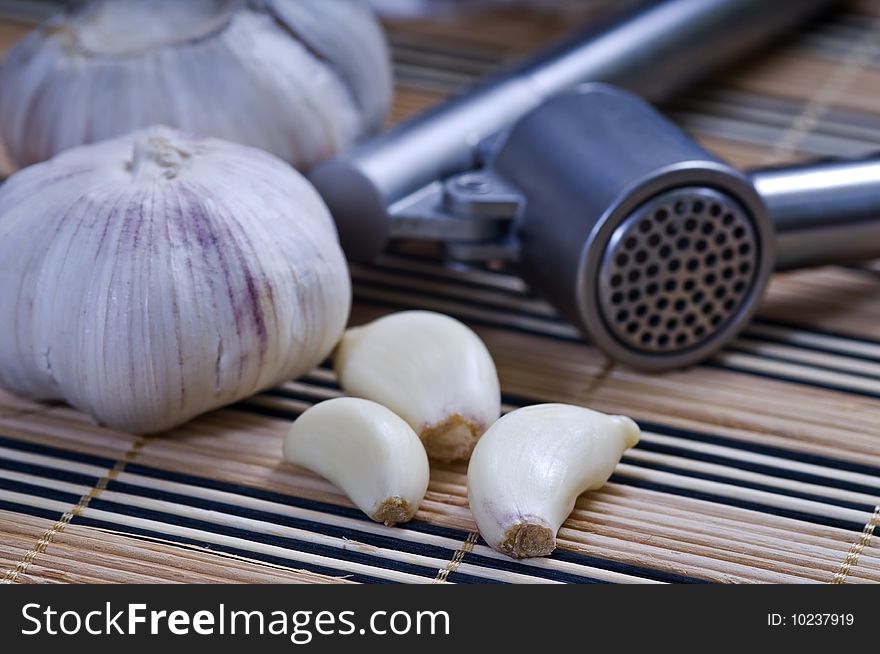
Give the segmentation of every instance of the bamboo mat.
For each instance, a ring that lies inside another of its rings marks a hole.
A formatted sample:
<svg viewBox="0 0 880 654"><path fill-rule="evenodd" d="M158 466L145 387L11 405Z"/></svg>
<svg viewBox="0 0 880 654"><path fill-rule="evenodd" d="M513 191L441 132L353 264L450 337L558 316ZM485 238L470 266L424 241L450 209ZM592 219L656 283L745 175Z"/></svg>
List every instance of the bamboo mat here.
<svg viewBox="0 0 880 654"><path fill-rule="evenodd" d="M291 421L310 404L340 393L327 367L239 404L205 416L167 435L146 438L105 430L66 406L34 404L0 393L0 577L12 582L447 582L451 583L880 582L880 543L872 535L880 513L880 264L777 275L758 319L733 345L703 366L665 375L645 375L610 363L514 278L497 271L445 268L422 253L401 251L355 269L355 324L399 308L433 308L468 320L487 342L499 366L506 409L541 401L566 401L634 416L645 430L641 444L627 455L604 489L582 496L560 534L560 548L550 558L516 562L494 552L479 539L467 507L464 465L434 465L428 496L415 521L401 528L387 528L367 520L333 487L308 472L280 462L280 440ZM665 109L709 147L742 167L830 155L857 156L880 148L880 6L862 0L770 53L687 94ZM390 26L400 84L395 120L417 111L570 27L552 16L500 13L457 23L398 23ZM7 43L22 29L0 24L0 39Z"/></svg>

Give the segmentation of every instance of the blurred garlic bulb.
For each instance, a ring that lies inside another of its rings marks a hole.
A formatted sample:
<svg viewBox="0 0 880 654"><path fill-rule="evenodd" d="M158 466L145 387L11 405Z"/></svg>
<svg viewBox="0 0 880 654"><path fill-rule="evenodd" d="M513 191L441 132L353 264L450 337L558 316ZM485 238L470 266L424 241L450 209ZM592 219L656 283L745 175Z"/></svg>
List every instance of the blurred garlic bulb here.
<svg viewBox="0 0 880 654"><path fill-rule="evenodd" d="M190 140L167 128L154 128L115 140L73 149L51 160L16 173L0 189L0 315L4 318L0 349L0 386L30 398L64 400L109 426L138 433L157 432L308 371L326 357L342 335L350 306L350 280L329 212L307 181L286 164L263 151L214 139Z"/></svg>
<svg viewBox="0 0 880 654"><path fill-rule="evenodd" d="M304 169L340 151L360 136L380 126L389 109L392 91L389 57L382 30L362 0L87 0L83 5L42 25L11 50L0 72L0 131L14 161L21 166L44 160L65 149L118 136L156 124L170 125L196 135L213 136L264 149Z"/></svg>

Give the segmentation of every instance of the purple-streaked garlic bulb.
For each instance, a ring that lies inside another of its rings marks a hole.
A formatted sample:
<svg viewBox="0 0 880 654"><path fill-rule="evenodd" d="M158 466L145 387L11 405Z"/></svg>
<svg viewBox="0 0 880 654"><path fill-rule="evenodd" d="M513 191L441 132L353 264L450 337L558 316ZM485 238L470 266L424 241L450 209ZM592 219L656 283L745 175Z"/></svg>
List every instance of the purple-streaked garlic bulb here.
<svg viewBox="0 0 880 654"><path fill-rule="evenodd" d="M90 0L47 22L13 47L0 70L0 132L12 159L21 166L43 161L68 148L115 137L153 125L168 125L196 135L213 136L264 149L304 170L333 155L381 125L391 104L392 82L388 50L382 30L363 0Z"/></svg>
<svg viewBox="0 0 880 654"><path fill-rule="evenodd" d="M66 401L110 427L137 433L152 433L172 428L199 414L233 402L309 371L329 354L342 335L351 305L350 279L331 216L319 196L298 172L272 155L256 149L216 139L189 139L168 128L152 128L113 140L80 147L14 174L0 189L0 314L3 318L3 335L0 339L0 387L29 398Z"/></svg>

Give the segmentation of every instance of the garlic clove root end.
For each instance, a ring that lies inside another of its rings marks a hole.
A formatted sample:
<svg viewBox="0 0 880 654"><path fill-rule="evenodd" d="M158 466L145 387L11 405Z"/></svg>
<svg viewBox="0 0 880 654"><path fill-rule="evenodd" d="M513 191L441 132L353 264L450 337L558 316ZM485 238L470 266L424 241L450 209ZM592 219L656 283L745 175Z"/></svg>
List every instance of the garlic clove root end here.
<svg viewBox="0 0 880 654"><path fill-rule="evenodd" d="M556 549L555 531L543 519L536 517L524 517L510 526L504 533L504 537L498 547L499 551L515 559L548 556Z"/></svg>

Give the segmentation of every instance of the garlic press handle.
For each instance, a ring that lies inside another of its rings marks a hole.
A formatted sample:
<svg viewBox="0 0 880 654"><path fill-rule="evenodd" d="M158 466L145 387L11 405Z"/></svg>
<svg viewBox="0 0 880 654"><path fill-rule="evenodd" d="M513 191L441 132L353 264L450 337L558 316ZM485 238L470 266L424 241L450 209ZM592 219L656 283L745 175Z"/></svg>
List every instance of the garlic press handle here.
<svg viewBox="0 0 880 654"><path fill-rule="evenodd" d="M862 261L880 257L880 155L860 160L830 161L799 166L753 171L751 177L768 210L776 231L776 267L780 270Z"/></svg>
<svg viewBox="0 0 880 654"><path fill-rule="evenodd" d="M510 127L550 98L587 82L608 82L633 90L650 100L664 99L720 68L755 53L759 47L836 4L838 0L800 0L796 2L769 2L765 0L654 0L602 24L583 31L429 111L317 167L309 176L333 213L348 258L365 262L381 252L393 235L390 208L439 181L465 172L477 166L476 144ZM425 226L425 233L436 233L445 225L439 220ZM454 222L447 227L467 230L467 226ZM440 191L435 187L424 192L426 196Z"/></svg>

